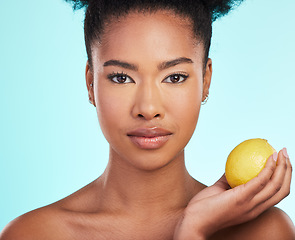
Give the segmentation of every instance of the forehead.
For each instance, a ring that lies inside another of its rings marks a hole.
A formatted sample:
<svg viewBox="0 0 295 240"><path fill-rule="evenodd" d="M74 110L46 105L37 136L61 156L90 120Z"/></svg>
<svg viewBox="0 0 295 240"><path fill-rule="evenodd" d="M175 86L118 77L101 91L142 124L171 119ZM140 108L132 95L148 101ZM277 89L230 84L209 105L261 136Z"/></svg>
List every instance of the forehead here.
<svg viewBox="0 0 295 240"><path fill-rule="evenodd" d="M139 12L130 13L123 17L110 20L105 26L104 33L99 44L95 42L92 46L93 60L94 63L98 58L103 61L110 59L115 59L124 58L124 60L130 59L130 61L143 59L146 61L150 60L155 62L169 59L173 59L177 57L183 57L196 58L202 60L204 53L203 43L198 42L193 32L192 22L187 18L182 17L171 11L158 11L151 13L145 13Z"/></svg>

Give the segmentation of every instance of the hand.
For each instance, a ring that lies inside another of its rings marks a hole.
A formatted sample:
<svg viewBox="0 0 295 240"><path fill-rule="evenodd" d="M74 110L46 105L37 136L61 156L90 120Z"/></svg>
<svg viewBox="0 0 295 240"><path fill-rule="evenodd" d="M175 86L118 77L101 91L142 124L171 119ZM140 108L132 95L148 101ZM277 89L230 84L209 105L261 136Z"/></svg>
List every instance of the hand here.
<svg viewBox="0 0 295 240"><path fill-rule="evenodd" d="M290 187L292 171L292 167L285 148L278 153L274 153L268 160L264 168L259 175L247 183L231 189L226 180L224 175L213 185L199 192L189 203L184 212L183 218L180 219L175 231L174 239L205 239L214 233L223 228L239 224L253 219L272 206L279 202L288 195L290 191Z"/></svg>

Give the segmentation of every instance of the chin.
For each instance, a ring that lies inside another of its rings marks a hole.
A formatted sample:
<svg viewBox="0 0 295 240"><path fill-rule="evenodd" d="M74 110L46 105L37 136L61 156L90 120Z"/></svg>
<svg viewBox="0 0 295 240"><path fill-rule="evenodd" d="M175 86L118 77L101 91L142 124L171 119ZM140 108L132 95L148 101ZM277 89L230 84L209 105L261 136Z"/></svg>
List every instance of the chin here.
<svg viewBox="0 0 295 240"><path fill-rule="evenodd" d="M175 163L184 159L182 156L184 155L184 151L182 150L176 154L172 154L166 151L160 151L158 152L154 151L150 151L142 152L138 154L133 154L133 155L126 158L129 164L136 168L136 169L144 171L156 171L162 169L171 164Z"/></svg>

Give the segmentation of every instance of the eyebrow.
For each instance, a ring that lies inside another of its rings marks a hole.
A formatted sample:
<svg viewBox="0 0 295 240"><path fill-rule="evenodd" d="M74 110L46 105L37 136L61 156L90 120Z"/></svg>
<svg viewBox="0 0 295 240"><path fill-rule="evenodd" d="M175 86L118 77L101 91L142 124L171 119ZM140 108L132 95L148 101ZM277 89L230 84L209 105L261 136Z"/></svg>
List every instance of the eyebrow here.
<svg viewBox="0 0 295 240"><path fill-rule="evenodd" d="M159 70L163 70L183 63L193 63L192 59L184 57L180 57L172 60L163 62L161 63L157 66ZM135 71L138 71L138 67L137 65L122 61L118 60L108 60L110 61L106 61L103 65L104 67L111 66L118 66L123 68L128 69Z"/></svg>
<svg viewBox="0 0 295 240"><path fill-rule="evenodd" d="M138 67L136 65L126 62L118 60L110 60L106 62L103 65L104 67L109 66L118 66L123 68L128 69L135 71L138 71Z"/></svg>
<svg viewBox="0 0 295 240"><path fill-rule="evenodd" d="M175 66L179 64L186 63L193 63L192 59L184 57L179 57L181 58L177 58L173 60L162 62L162 63L158 65L158 69L161 70L162 70Z"/></svg>

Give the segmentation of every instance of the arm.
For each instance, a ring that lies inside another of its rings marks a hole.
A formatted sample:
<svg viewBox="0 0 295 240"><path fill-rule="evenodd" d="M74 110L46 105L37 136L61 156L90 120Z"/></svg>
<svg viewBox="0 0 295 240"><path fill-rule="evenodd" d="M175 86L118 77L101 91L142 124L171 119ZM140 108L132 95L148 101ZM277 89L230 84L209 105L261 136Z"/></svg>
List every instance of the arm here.
<svg viewBox="0 0 295 240"><path fill-rule="evenodd" d="M258 176L247 183L239 186L233 189L229 187L224 176L220 179L212 186L203 190L192 199L185 210L183 217L179 222L175 230L175 240L198 239L207 239L218 231L229 227L247 222L254 219L266 210L279 202L289 194L292 171L292 167L289 158L285 157L281 150L278 155L278 159L276 163L271 155L268 160L265 167Z"/></svg>

